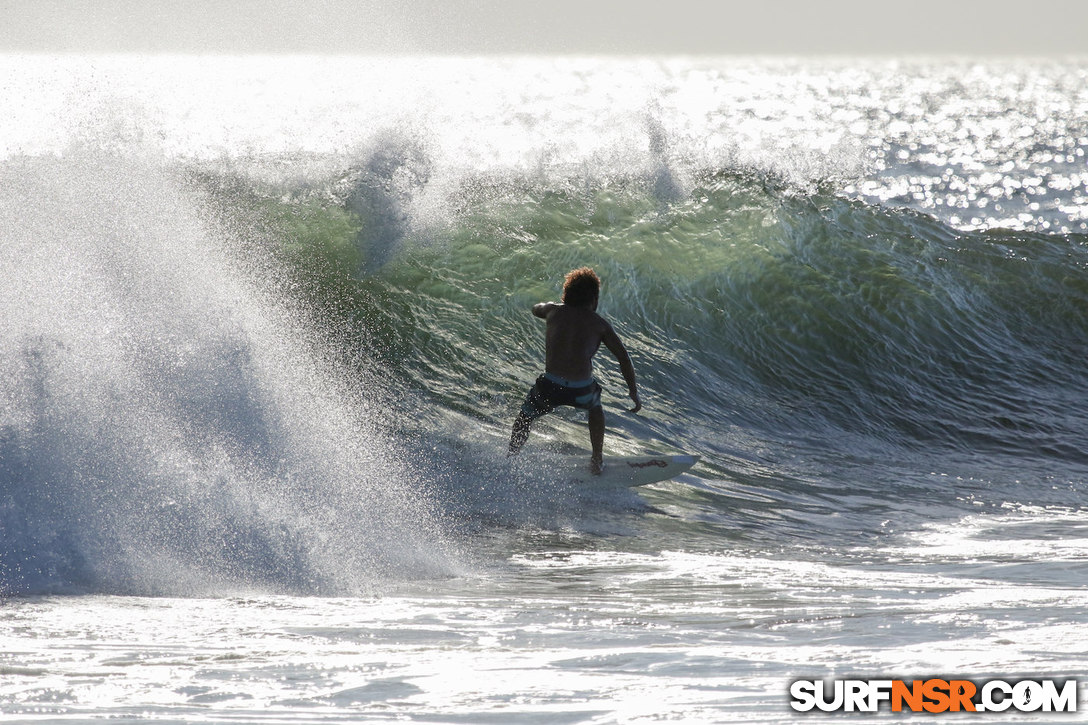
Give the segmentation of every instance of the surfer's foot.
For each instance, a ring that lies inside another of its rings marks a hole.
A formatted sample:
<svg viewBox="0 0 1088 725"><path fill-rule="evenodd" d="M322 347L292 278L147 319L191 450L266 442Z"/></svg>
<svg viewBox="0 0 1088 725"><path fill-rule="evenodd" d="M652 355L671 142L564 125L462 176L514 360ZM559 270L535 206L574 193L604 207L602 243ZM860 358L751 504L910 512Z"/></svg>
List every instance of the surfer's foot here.
<svg viewBox="0 0 1088 725"><path fill-rule="evenodd" d="M603 460L599 457L595 457L591 459L590 466L590 473L593 475L600 475L603 469Z"/></svg>

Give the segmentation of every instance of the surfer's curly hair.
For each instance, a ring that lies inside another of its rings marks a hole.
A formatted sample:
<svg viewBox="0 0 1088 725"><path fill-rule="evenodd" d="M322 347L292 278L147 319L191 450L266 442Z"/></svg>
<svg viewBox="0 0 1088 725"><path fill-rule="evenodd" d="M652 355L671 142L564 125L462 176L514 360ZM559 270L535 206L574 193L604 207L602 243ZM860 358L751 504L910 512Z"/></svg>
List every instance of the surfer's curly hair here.
<svg viewBox="0 0 1088 725"><path fill-rule="evenodd" d="M601 283L599 277L591 267L581 267L568 273L565 277L562 302L575 307L589 305L598 297Z"/></svg>

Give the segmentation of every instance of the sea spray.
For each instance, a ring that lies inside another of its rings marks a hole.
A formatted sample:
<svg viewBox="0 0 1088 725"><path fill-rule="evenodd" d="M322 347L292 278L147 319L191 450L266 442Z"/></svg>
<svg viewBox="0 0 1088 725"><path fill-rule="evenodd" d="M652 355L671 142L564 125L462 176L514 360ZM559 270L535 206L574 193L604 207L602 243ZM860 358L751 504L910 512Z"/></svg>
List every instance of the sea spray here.
<svg viewBox="0 0 1088 725"><path fill-rule="evenodd" d="M362 592L384 579L442 575L453 566L422 483L378 421L385 392L379 379L352 380L297 309L276 288L268 270L242 263L233 251L241 243L225 236L183 178L142 156L74 149L62 158L25 159L7 163L0 206L4 239L0 367L5 384L0 404L0 587L4 592L94 590L140 593L205 594L254 588L309 593Z"/></svg>

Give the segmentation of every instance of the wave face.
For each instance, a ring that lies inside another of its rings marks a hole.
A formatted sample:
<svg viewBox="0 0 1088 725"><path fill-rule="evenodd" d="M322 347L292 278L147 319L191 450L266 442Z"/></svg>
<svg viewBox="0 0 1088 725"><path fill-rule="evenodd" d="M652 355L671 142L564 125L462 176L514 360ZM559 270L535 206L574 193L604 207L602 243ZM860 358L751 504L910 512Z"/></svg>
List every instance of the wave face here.
<svg viewBox="0 0 1088 725"><path fill-rule="evenodd" d="M684 493L669 494L685 546L718 546L723 539L840 545L902 525L1008 505L1082 506L1088 402L1088 245L1083 66L878 66L682 62L259 60L170 62L145 77L118 59L100 59L90 72L58 58L44 88L63 96L88 77L104 88L60 128L21 127L9 135L0 210L4 241L0 368L8 384L0 399L0 590L217 591L247 587L320 593L362 590L388 578L441 576L457 570L457 542L513 527L612 526L564 498L535 461L588 446L581 418L563 413L541 420L521 461L502 457L510 422L543 361L542 328L528 308L557 296L566 271L590 264L604 279L601 307L632 351L646 407L638 418L622 414L626 386L605 351L597 361L609 417L608 453L679 449L705 456Z"/></svg>
<svg viewBox="0 0 1088 725"><path fill-rule="evenodd" d="M425 433L440 439L465 437L450 421L456 413L501 433L542 364L542 329L528 310L537 301L559 298L562 274L581 263L593 266L605 281L600 311L611 319L632 350L648 412L636 420L612 411L610 445L618 450L651 448L699 451L733 496L739 481L784 505L796 496L815 497L807 504L842 513L843 496L881 504L921 495L941 506L966 499L1076 502L1051 488L1075 486L1085 473L1085 458L1077 437L1084 428L1088 386L1082 350L1088 339L1088 236L1004 230L956 230L922 213L890 209L831 194L783 191L747 174L711 173L683 199L662 204L650 178L575 190L545 186L492 190L441 238L404 247L393 261L356 279L365 298L358 315L380 333L373 341L397 379L422 399L416 417ZM597 363L611 411L623 405L627 387L605 351ZM541 425L571 448L586 448L582 424L561 417Z"/></svg>

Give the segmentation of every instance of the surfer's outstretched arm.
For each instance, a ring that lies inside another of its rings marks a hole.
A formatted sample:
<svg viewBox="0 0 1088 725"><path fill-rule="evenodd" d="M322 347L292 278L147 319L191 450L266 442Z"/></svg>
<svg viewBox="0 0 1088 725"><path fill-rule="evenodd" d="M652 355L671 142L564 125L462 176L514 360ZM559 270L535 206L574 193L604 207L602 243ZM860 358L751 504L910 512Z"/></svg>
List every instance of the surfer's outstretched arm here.
<svg viewBox="0 0 1088 725"><path fill-rule="evenodd" d="M638 392L634 369L630 356L622 342L610 324L605 321L605 330L602 336L602 341L618 360L621 371L629 389L629 395L635 406L628 411L632 413L638 413L642 406Z"/></svg>
<svg viewBox="0 0 1088 725"><path fill-rule="evenodd" d="M532 308L533 315L539 318L546 319L549 313L555 308L559 306L556 302L542 302L534 305Z"/></svg>

